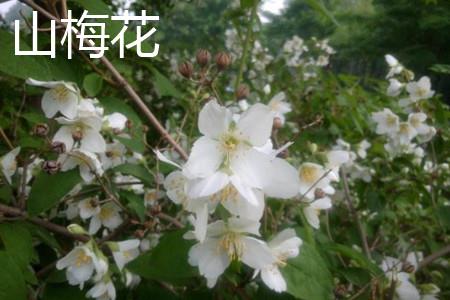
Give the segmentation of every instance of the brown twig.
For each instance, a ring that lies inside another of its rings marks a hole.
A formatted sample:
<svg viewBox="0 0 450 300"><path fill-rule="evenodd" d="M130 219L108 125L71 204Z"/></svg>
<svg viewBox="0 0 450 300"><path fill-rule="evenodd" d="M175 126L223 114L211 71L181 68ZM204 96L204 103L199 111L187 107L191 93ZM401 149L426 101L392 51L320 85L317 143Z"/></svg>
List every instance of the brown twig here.
<svg viewBox="0 0 450 300"><path fill-rule="evenodd" d="M157 217L164 220L168 221L174 225L179 228L184 228L184 225L176 219L164 213L161 212L156 215L156 217Z"/></svg>
<svg viewBox="0 0 450 300"><path fill-rule="evenodd" d="M3 139L11 150L15 148L14 147L9 139L2 128L0 126L0 134Z"/></svg>
<svg viewBox="0 0 450 300"><path fill-rule="evenodd" d="M146 117L164 139L173 146L174 150L180 154L183 159L187 160L188 156L184 150L173 138L166 130L136 92L127 81L113 65L105 56L98 58L104 66L111 72L112 76L117 82L119 86L123 88L133 102L137 105L140 110ZM27 5L41 13L44 16L51 20L53 20L60 25L65 26L66 28L67 24L61 22L61 20L53 15L37 4L31 0L18 0Z"/></svg>
<svg viewBox="0 0 450 300"><path fill-rule="evenodd" d="M341 175L343 183L344 189L344 193L348 208L355 221L359 231L361 240L362 240L363 249L366 255L370 260L371 258L371 254L368 242L366 233L361 221L360 217L353 204L353 202L352 197L351 197L346 174L342 169L341 171Z"/></svg>
<svg viewBox="0 0 450 300"><path fill-rule="evenodd" d="M0 210L3 214L12 216L17 217L21 217L25 219L25 220L29 222L47 229L52 232L61 235L65 236L78 241L85 242L89 241L89 237L82 235L73 234L64 227L60 225L55 224L49 221L36 217L29 217L27 213L19 209L12 207L7 206L3 204L0 204Z"/></svg>
<svg viewBox="0 0 450 300"><path fill-rule="evenodd" d="M433 262L435 260L450 253L450 245L448 245L431 254L427 256L419 263L418 268L419 269L423 268L427 266Z"/></svg>

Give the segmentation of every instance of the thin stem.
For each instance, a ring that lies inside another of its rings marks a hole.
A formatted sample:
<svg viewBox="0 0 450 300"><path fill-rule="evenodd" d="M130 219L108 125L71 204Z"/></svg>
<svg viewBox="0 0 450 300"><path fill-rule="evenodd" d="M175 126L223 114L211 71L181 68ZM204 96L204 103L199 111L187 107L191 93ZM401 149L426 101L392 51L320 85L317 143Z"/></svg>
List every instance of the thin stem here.
<svg viewBox="0 0 450 300"><path fill-rule="evenodd" d="M419 269L423 268L427 266L435 260L450 253L450 245L448 245L435 252L424 258L419 264L418 269Z"/></svg>
<svg viewBox="0 0 450 300"><path fill-rule="evenodd" d="M246 37L245 39L243 51L241 59L238 73L236 78L235 87L235 91L238 89L242 79L244 70L246 64L247 56L249 51L250 45L252 38L253 33L253 29L252 27L254 22L255 16L256 18L257 5L256 5L252 8L251 13L247 27Z"/></svg>
<svg viewBox="0 0 450 300"><path fill-rule="evenodd" d="M0 134L3 139L11 150L15 148L14 147L9 139L2 128L0 126Z"/></svg>
<svg viewBox="0 0 450 300"><path fill-rule="evenodd" d="M371 258L371 254L368 242L366 233L361 221L360 217L353 204L353 201L350 192L348 184L348 180L346 174L342 169L341 171L341 175L343 183L344 189L345 198L347 203L348 208L355 221L359 231L361 240L362 240L363 249L366 255L370 260Z"/></svg>

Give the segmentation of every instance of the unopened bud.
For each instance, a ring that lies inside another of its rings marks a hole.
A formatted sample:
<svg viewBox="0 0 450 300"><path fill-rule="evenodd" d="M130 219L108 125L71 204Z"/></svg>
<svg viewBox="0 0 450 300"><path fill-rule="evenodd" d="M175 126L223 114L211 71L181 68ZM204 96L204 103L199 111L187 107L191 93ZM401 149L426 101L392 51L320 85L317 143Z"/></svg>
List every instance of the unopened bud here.
<svg viewBox="0 0 450 300"><path fill-rule="evenodd" d="M315 153L318 149L318 148L317 144L313 143L310 143L308 146L310 151L312 152L310 153Z"/></svg>
<svg viewBox="0 0 450 300"><path fill-rule="evenodd" d="M279 117L275 117L273 121L273 128L275 129L279 129L283 127L283 125L282 121Z"/></svg>
<svg viewBox="0 0 450 300"><path fill-rule="evenodd" d="M198 64L203 67L207 65L209 62L211 58L211 55L209 51L204 49L199 49L196 55L196 59Z"/></svg>
<svg viewBox="0 0 450 300"><path fill-rule="evenodd" d="M49 132L49 127L48 125L44 123L41 123L34 126L33 131L34 135L41 137L46 137Z"/></svg>
<svg viewBox="0 0 450 300"><path fill-rule="evenodd" d="M413 265L407 261L405 261L402 266L402 270L405 272L409 273L413 273L415 270L415 269L414 265Z"/></svg>
<svg viewBox="0 0 450 300"><path fill-rule="evenodd" d="M280 158L287 159L289 156L289 151L288 149L284 149L284 150L280 152L277 156Z"/></svg>
<svg viewBox="0 0 450 300"><path fill-rule="evenodd" d="M77 142L78 141L82 140L83 136L83 135L82 131L77 130L77 131L72 132L72 136L73 140Z"/></svg>
<svg viewBox="0 0 450 300"><path fill-rule="evenodd" d="M345 285L341 284L339 284L334 290L335 295L341 297L342 297L346 296L347 292L347 289Z"/></svg>
<svg viewBox="0 0 450 300"><path fill-rule="evenodd" d="M151 214L153 215L157 215L162 212L160 211L162 210L160 205L153 205L151 208Z"/></svg>
<svg viewBox="0 0 450 300"><path fill-rule="evenodd" d="M192 64L191 63L187 61L188 62L185 62L180 65L179 66L178 70L181 75L186 78L189 79L192 77L194 69Z"/></svg>
<svg viewBox="0 0 450 300"><path fill-rule="evenodd" d="M62 142L56 141L51 144L51 150L56 153L59 154L65 153L66 151L66 145Z"/></svg>
<svg viewBox="0 0 450 300"><path fill-rule="evenodd" d="M249 94L250 94L250 90L248 86L243 84L244 85L240 85L236 91L236 96L237 100L240 100L248 98Z"/></svg>
<svg viewBox="0 0 450 300"><path fill-rule="evenodd" d="M128 118L125 124L126 128L129 128L127 129L131 130L133 126L133 122L130 120Z"/></svg>
<svg viewBox="0 0 450 300"><path fill-rule="evenodd" d="M320 188L316 188L314 192L315 199L321 199L325 197L326 195L326 193Z"/></svg>
<svg viewBox="0 0 450 300"><path fill-rule="evenodd" d="M223 52L219 52L216 56L215 59L217 67L220 71L222 71L226 69L230 66L231 62L231 58L227 53Z"/></svg>
<svg viewBox="0 0 450 300"><path fill-rule="evenodd" d="M71 225L67 226L68 231L72 233L73 234L87 234L87 233L80 225L76 224L69 224Z"/></svg>
<svg viewBox="0 0 450 300"><path fill-rule="evenodd" d="M45 161L43 164L43 170L47 173L53 175L59 172L59 171L61 167L60 163L56 161Z"/></svg>

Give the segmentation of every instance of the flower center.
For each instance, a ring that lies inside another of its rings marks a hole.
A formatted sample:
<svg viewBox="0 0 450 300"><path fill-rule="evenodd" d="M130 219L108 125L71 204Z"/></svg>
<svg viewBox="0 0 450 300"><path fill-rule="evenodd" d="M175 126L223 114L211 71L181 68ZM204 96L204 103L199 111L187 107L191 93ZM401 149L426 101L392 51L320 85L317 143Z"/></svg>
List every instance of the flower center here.
<svg viewBox="0 0 450 300"><path fill-rule="evenodd" d="M99 216L102 221L110 219L113 215L113 209L112 209L108 207L102 207L100 212Z"/></svg>
<svg viewBox="0 0 450 300"><path fill-rule="evenodd" d="M234 152L239 144L240 141L239 140L237 137L230 133L228 133L223 137L221 141L221 145L223 149L226 153L230 153Z"/></svg>
<svg viewBox="0 0 450 300"><path fill-rule="evenodd" d="M229 200L234 201L236 201L238 196L238 193L236 189L231 185L227 185L226 187L219 192L214 194L210 197L210 200L214 202L224 202Z"/></svg>
<svg viewBox="0 0 450 300"><path fill-rule="evenodd" d="M427 89L426 89L419 87L417 90L417 95L420 97L424 97L427 93Z"/></svg>
<svg viewBox="0 0 450 300"><path fill-rule="evenodd" d="M75 262L75 264L77 267L81 267L83 265L89 264L91 261L92 260L90 256L86 255L85 251L81 250L80 250L77 255Z"/></svg>
<svg viewBox="0 0 450 300"><path fill-rule="evenodd" d="M55 99L60 102L64 102L68 100L69 90L63 85L59 85L52 89L52 92Z"/></svg>
<svg viewBox="0 0 450 300"><path fill-rule="evenodd" d="M408 134L409 132L409 128L408 124L400 124L400 125L399 129L400 133L404 134Z"/></svg>
<svg viewBox="0 0 450 300"><path fill-rule="evenodd" d="M234 232L227 232L222 238L219 243L219 247L226 252L230 260L237 260L241 258L243 254L244 248L244 246L241 239L239 234Z"/></svg>
<svg viewBox="0 0 450 300"><path fill-rule="evenodd" d="M299 174L302 181L309 183L313 183L318 180L319 174L318 169L314 166L302 166L300 170L300 174Z"/></svg>
<svg viewBox="0 0 450 300"><path fill-rule="evenodd" d="M397 118L396 117L392 115L388 115L386 118L386 122L389 127L391 127L395 126L396 122L397 122Z"/></svg>

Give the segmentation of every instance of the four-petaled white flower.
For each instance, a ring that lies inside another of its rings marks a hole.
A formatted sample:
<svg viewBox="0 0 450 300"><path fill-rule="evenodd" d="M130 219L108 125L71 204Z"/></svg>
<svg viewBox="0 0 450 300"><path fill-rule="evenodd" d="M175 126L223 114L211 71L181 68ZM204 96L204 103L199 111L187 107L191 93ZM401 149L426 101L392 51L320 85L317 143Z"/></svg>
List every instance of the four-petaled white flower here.
<svg viewBox="0 0 450 300"><path fill-rule="evenodd" d="M119 270L122 270L126 264L134 259L139 255L139 251L140 241L136 239L131 239L133 240L129 240L113 243L108 244L112 252L114 259Z"/></svg>
<svg viewBox="0 0 450 300"><path fill-rule="evenodd" d="M100 207L99 202L97 197L92 197L79 201L77 207L78 205L78 209L80 217L85 220L90 218L99 213L100 213Z"/></svg>
<svg viewBox="0 0 450 300"><path fill-rule="evenodd" d="M57 261L56 268L59 270L66 269L66 276L70 285L78 285L82 288L85 282L89 280L94 274L101 276L107 272L108 266L102 258L97 257L91 247L86 245L80 245L82 246L77 246L64 257Z"/></svg>
<svg viewBox="0 0 450 300"><path fill-rule="evenodd" d="M415 103L416 102L420 100L425 99L431 98L434 94L434 90L431 90L431 85L430 78L426 76L422 76L417 82L411 82L407 84L406 89L408 91L411 102Z"/></svg>
<svg viewBox="0 0 450 300"><path fill-rule="evenodd" d="M92 217L89 227L89 234L95 234L99 230L102 225L108 229L113 230L119 226L123 221L123 220L120 214L121 209L115 204L110 202L101 206L100 212Z"/></svg>
<svg viewBox="0 0 450 300"><path fill-rule="evenodd" d="M88 183L92 181L96 176L103 176L103 170L100 162L95 154L82 150L76 149L70 152L62 154L58 159L61 165L61 171L67 171L72 169L78 166L79 168L80 174L84 181Z"/></svg>
<svg viewBox="0 0 450 300"><path fill-rule="evenodd" d="M0 158L0 163L2 172L7 181L7 182L11 184L11 178L15 173L17 169L17 163L16 158L22 148L18 147L5 154L3 157Z"/></svg>
<svg viewBox="0 0 450 300"><path fill-rule="evenodd" d="M298 256L302 240L296 236L294 229L285 229L276 235L272 240L267 243L276 260L273 264L267 266L259 270L255 270L254 276L258 275L259 271L261 274L261 278L266 285L273 290L280 293L287 290L287 285L279 269L285 266L288 259Z"/></svg>
<svg viewBox="0 0 450 300"><path fill-rule="evenodd" d="M233 260L238 260L252 268L257 269L261 269L276 262L276 258L272 253L266 243L253 237L248 234L259 236L259 227L261 223L237 218L229 218L227 222L221 221L217 221L208 225L205 242L196 244L189 250L189 263L193 266L198 266L200 274L204 276L207 280L208 287L213 287L216 283L218 278L226 269Z"/></svg>
<svg viewBox="0 0 450 300"><path fill-rule="evenodd" d="M47 118L51 118L55 116L57 112L61 112L64 116L71 119L76 117L78 109L78 104L80 100L80 93L76 85L73 83L61 81L49 81L47 82L35 80L31 78L27 80L27 84L42 87L50 89L44 93L41 104L44 112Z"/></svg>
<svg viewBox="0 0 450 300"><path fill-rule="evenodd" d="M399 117L395 114L389 109L384 107L383 111L372 113L372 119L377 123L376 132L378 134L385 134L392 135L396 133L399 129Z"/></svg>

